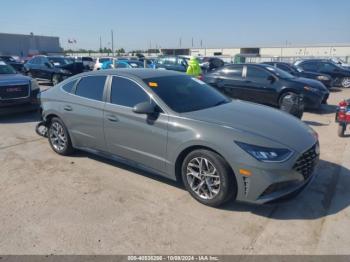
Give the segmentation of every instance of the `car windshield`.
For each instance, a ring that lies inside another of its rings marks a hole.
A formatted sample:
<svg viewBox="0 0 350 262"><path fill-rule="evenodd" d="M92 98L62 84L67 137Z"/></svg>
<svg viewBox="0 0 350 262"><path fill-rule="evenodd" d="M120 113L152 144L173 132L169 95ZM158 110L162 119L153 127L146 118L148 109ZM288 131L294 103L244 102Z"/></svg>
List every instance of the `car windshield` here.
<svg viewBox="0 0 350 262"><path fill-rule="evenodd" d="M268 66L265 68L272 72L277 76L284 79L288 79L295 78L295 77L287 72L275 67L271 66Z"/></svg>
<svg viewBox="0 0 350 262"><path fill-rule="evenodd" d="M200 110L216 106L232 101L213 88L209 86L200 80L184 75L182 76L169 76L152 78L142 79L174 112L182 113Z"/></svg>
<svg viewBox="0 0 350 262"><path fill-rule="evenodd" d="M1 61L0 62L0 74L16 74L16 71L9 65L8 65L5 63Z"/></svg>
<svg viewBox="0 0 350 262"><path fill-rule="evenodd" d="M56 66L60 66L69 64L73 62L72 60L61 57L48 57L49 61L55 65Z"/></svg>

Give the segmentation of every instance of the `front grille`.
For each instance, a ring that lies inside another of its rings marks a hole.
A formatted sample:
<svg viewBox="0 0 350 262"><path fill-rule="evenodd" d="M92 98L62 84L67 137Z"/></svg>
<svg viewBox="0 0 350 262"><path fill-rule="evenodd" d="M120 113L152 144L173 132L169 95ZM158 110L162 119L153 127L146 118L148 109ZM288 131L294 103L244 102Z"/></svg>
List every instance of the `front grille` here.
<svg viewBox="0 0 350 262"><path fill-rule="evenodd" d="M314 170L317 161L318 155L316 151L316 146L317 148L318 144L315 144L315 145L300 156L296 162L293 167L294 170L302 174L305 180L307 180L312 174Z"/></svg>
<svg viewBox="0 0 350 262"><path fill-rule="evenodd" d="M28 97L29 95L29 85L27 84L25 85L18 85L4 86L0 86L0 100L14 99Z"/></svg>

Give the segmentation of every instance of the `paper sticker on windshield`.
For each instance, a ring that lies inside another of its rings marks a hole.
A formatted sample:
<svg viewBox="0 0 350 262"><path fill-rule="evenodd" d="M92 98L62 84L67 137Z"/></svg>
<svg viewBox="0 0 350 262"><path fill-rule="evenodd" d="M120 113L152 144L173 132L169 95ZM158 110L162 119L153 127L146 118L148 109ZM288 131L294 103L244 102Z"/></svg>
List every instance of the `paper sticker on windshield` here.
<svg viewBox="0 0 350 262"><path fill-rule="evenodd" d="M156 82L149 82L148 84L149 86L154 88L159 86L158 85Z"/></svg>
<svg viewBox="0 0 350 262"><path fill-rule="evenodd" d="M205 83L199 79L198 78L194 78L192 77L193 80L202 85L205 85Z"/></svg>
<svg viewBox="0 0 350 262"><path fill-rule="evenodd" d="M0 65L6 65L6 63L2 61L0 61Z"/></svg>

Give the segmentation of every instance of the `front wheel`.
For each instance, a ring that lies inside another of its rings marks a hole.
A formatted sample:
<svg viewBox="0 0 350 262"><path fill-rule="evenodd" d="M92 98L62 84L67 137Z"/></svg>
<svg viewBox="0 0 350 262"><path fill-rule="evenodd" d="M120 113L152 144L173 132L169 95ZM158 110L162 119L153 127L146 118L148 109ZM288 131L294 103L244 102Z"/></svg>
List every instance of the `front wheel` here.
<svg viewBox="0 0 350 262"><path fill-rule="evenodd" d="M350 77L346 77L342 79L341 82L341 86L344 88L350 88Z"/></svg>
<svg viewBox="0 0 350 262"><path fill-rule="evenodd" d="M187 155L182 164L182 178L187 191L199 202L206 205L216 207L221 205L231 199L236 193L237 189L234 176L226 161L221 156L214 152L207 150L195 150Z"/></svg>
<svg viewBox="0 0 350 262"><path fill-rule="evenodd" d="M74 149L72 145L70 137L67 129L62 121L58 118L54 117L51 121L48 131L48 138L50 145L55 152L61 155L69 155L73 153Z"/></svg>

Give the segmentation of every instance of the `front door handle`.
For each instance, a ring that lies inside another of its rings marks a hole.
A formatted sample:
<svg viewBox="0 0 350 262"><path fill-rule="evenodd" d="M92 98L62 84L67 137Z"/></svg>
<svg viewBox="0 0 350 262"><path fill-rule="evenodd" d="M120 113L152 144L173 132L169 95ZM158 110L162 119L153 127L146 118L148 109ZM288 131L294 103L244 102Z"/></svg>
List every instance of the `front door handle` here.
<svg viewBox="0 0 350 262"><path fill-rule="evenodd" d="M64 107L64 110L67 111L72 111L73 110L72 107L67 105L67 106Z"/></svg>
<svg viewBox="0 0 350 262"><path fill-rule="evenodd" d="M107 119L112 122L117 122L120 120L114 115L107 115Z"/></svg>

